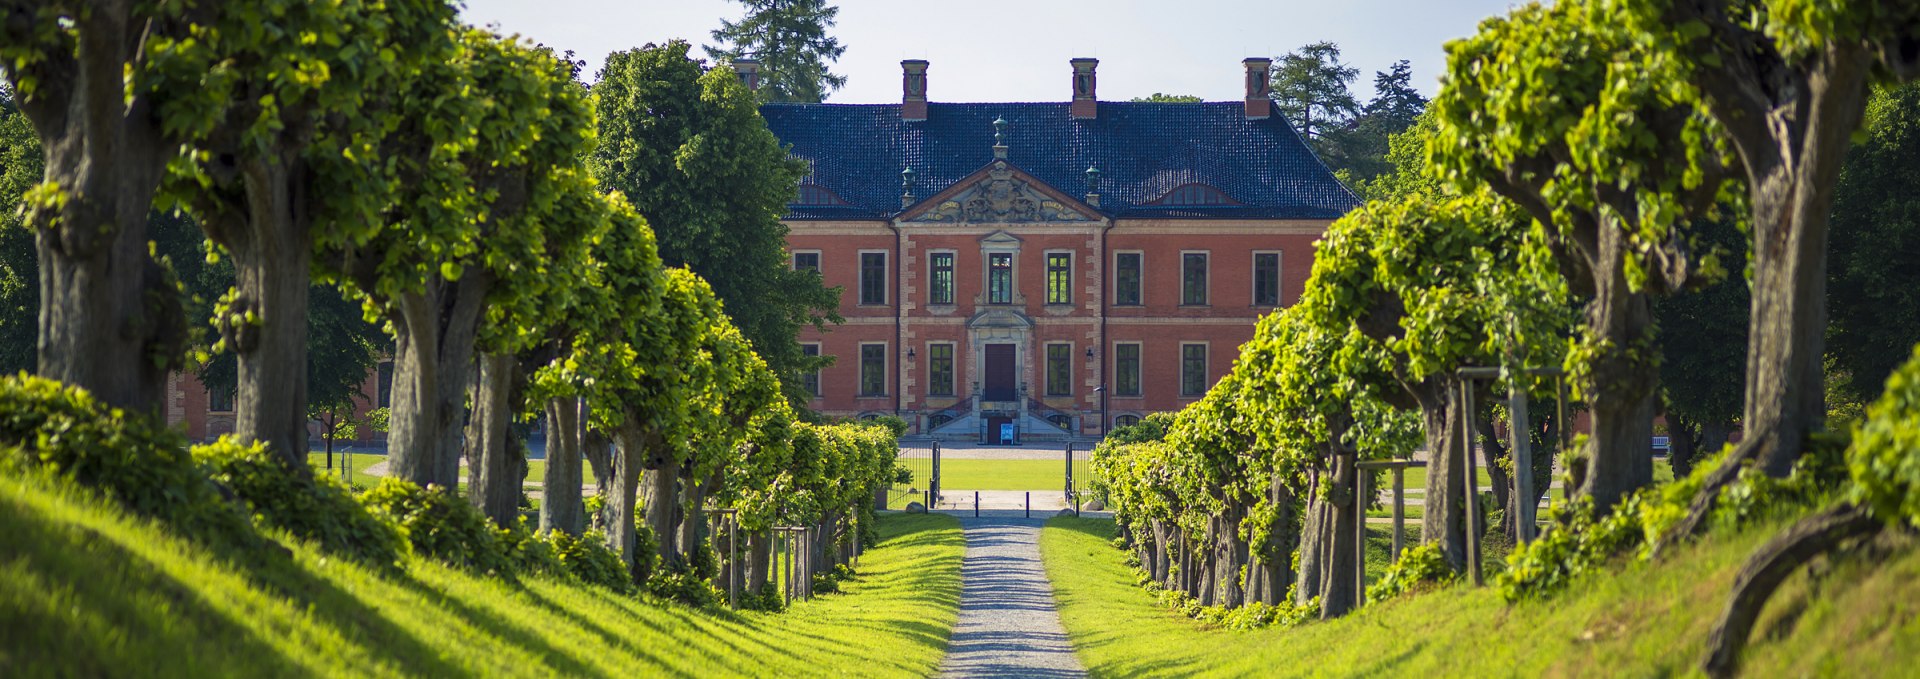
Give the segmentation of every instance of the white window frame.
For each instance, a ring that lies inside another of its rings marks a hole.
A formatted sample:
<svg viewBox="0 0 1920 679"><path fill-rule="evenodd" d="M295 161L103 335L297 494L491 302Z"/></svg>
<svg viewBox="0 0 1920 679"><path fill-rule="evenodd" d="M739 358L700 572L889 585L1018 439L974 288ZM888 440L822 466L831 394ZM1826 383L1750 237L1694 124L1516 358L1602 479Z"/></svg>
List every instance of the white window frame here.
<svg viewBox="0 0 1920 679"><path fill-rule="evenodd" d="M789 262L790 270L798 270L797 260L799 255L806 254L810 254L814 256L816 264L816 271L821 272L824 276L824 258L821 250L817 249L798 249L790 251Z"/></svg>

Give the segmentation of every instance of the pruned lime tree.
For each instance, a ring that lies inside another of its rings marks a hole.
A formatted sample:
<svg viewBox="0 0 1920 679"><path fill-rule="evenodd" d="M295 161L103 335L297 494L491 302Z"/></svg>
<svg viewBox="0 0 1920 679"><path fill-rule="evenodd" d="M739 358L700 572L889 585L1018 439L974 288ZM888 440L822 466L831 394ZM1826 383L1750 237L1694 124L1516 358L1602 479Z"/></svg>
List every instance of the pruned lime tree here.
<svg viewBox="0 0 1920 679"><path fill-rule="evenodd" d="M1648 0L1610 0L1605 17L1633 32L1644 46L1648 64L1677 77L1670 89L1687 88L1719 125L1744 174L1751 235L1751 305L1742 443L1704 483L1676 537L1698 531L1722 488L1736 480L1741 470L1751 465L1775 477L1785 477L1825 428L1824 354L1827 325L1827 254L1835 187L1851 142L1862 122L1871 81L1909 81L1920 75L1920 5L1890 0L1845 3Z"/></svg>
<svg viewBox="0 0 1920 679"><path fill-rule="evenodd" d="M1678 292L1704 272L1712 276L1722 265L1712 253L1695 252L1692 222L1717 216L1715 207L1736 195L1736 171L1718 125L1662 64L1589 3L1569 2L1547 7L1532 5L1484 22L1476 36L1450 44L1447 77L1433 107L1440 124L1431 147L1436 169L1466 191L1482 185L1512 201L1543 226L1544 241L1573 295L1585 300L1585 325L1567 359L1579 396L1589 407L1593 426L1578 490L1604 509L1653 480L1650 442L1659 374L1653 298Z"/></svg>

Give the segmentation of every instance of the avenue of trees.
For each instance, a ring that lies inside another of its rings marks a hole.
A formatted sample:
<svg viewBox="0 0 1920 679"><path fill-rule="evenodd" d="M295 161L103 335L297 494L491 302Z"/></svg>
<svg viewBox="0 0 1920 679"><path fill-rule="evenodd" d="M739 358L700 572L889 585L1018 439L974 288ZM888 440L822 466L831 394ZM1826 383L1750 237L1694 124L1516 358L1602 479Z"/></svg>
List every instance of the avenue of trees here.
<svg viewBox="0 0 1920 679"><path fill-rule="evenodd" d="M1570 574L1639 545L1643 557L1706 529L1709 516L1747 517L1756 503L1839 500L1754 555L1704 667L1712 674L1730 671L1766 593L1814 554L1885 526L1914 526L1915 342L1914 162L1920 162L1920 85L1901 85L1920 73L1920 8L1899 2L1832 4L1585 0L1521 7L1448 46L1449 68L1430 111L1416 113L1382 156L1389 168L1360 187L1368 203L1329 227L1300 302L1263 320L1230 372L1204 398L1148 432L1118 434L1094 452L1102 485L1148 578L1204 607L1244 608L1269 621L1344 614L1369 593L1355 591L1355 503L1360 461L1403 457L1424 444L1428 462L1421 542L1392 570L1441 577L1464 570L1470 512L1504 521L1477 521L1513 547L1499 584L1513 598L1547 593ZM1536 543L1517 545L1516 508L1544 498L1556 458L1569 496ZM1552 380L1514 371L1560 367L1592 430L1561 451ZM1461 458L1472 450L1454 391L1473 393L1475 436L1496 490L1489 503L1471 490ZM1676 441L1674 485L1653 489L1651 441L1661 412ZM1525 431L1511 432L1502 402L1517 389L1532 403ZM1339 98L1288 112L1323 123L1354 104ZM1508 455L1515 435L1532 441L1536 468L1516 471ZM1460 368L1505 367L1500 379L1463 383ZM1293 63L1275 74L1318 72L1323 83L1353 76ZM1530 474L1535 498L1515 497L1516 475ZM1324 149L1335 127L1304 135ZM1837 413L1864 424L1828 420L1830 393ZM1312 48L1300 60L1335 63Z"/></svg>
<svg viewBox="0 0 1920 679"><path fill-rule="evenodd" d="M713 576L715 510L733 510L755 585L767 581L769 528L810 526L814 569L824 574L853 554L874 492L893 476L894 431L883 425L802 424L783 377L806 366L791 338L801 323L822 321L835 302L816 277L786 273L779 220L798 173L757 115L755 98L729 68L703 69L680 42L614 54L594 91L574 80L576 65L544 48L458 24L453 6L435 1L313 3L279 0L259 4L0 3L0 59L9 86L0 116L0 195L21 205L0 227L7 339L21 339L21 309L33 309L34 342L9 343L3 357L46 378L76 390L60 403L98 402L118 419L158 421L167 374L190 366L234 380L237 427L230 442L275 461L276 473L312 485L306 457L310 414L347 403L377 354L390 345L395 366L389 419L391 482L449 497L465 481L464 501L500 530L518 530L527 466L523 424L543 413L550 428L540 530L578 538L598 529L633 581ZM590 514L581 494L583 462L597 478L600 511ZM127 456L171 461L170 443L127 450ZM382 506L415 503L405 491L381 489ZM41 388L12 377L8 389L36 393Z"/></svg>

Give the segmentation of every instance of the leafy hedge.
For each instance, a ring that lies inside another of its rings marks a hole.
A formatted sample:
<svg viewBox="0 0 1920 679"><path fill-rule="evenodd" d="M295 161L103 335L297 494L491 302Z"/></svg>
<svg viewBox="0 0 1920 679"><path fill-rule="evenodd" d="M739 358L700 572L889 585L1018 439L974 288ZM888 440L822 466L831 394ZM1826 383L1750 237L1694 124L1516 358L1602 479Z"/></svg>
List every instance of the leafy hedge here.
<svg viewBox="0 0 1920 679"><path fill-rule="evenodd" d="M1622 500L1608 516L1596 517L1590 498L1582 497L1553 504L1547 512L1548 525L1536 541L1515 547L1507 558L1508 569L1494 577L1502 596L1510 601L1546 596L1563 588L1580 575L1618 558L1647 561L1655 544L1686 512L1695 495L1732 447L1698 464L1688 477L1660 486L1644 488ZM1778 480L1751 466L1742 470L1736 480L1721 489L1709 520L1718 528L1735 528L1775 514L1808 505L1834 492L1844 481L1839 446L1828 444L1811 445L1786 478Z"/></svg>
<svg viewBox="0 0 1920 679"><path fill-rule="evenodd" d="M192 447L192 456L203 468L210 479L229 488L250 510L256 523L284 530L299 538L312 541L328 551L370 565L393 567L401 564L411 550L399 527L370 513L343 483L330 476L297 473L288 469L259 444L242 445L224 437L215 443Z"/></svg>
<svg viewBox="0 0 1920 679"><path fill-rule="evenodd" d="M1397 561L1389 565L1381 579L1368 587L1366 594L1368 602L1380 602L1405 594L1450 584L1458 579L1458 575L1453 571L1437 543L1423 543L1404 550Z"/></svg>
<svg viewBox="0 0 1920 679"><path fill-rule="evenodd" d="M1854 483L1848 494L1852 500L1870 508L1873 513L1890 522L1903 522L1912 527L1920 527L1920 346L1916 346L1912 358L1888 378L1883 394L1868 410L1865 418L1853 434L1853 443L1846 457L1847 472Z"/></svg>
<svg viewBox="0 0 1920 679"><path fill-rule="evenodd" d="M83 389L23 374L0 379L0 471L39 475L104 494L134 514L160 520L192 539L227 544L249 544L255 539L245 517L224 501L220 492L197 467L182 435L144 417L103 405Z"/></svg>
<svg viewBox="0 0 1920 679"><path fill-rule="evenodd" d="M507 575L513 572L507 548L486 518L466 500L447 489L435 486L425 488L394 478L387 478L361 495L361 501L371 511L398 526L418 553L473 572Z"/></svg>

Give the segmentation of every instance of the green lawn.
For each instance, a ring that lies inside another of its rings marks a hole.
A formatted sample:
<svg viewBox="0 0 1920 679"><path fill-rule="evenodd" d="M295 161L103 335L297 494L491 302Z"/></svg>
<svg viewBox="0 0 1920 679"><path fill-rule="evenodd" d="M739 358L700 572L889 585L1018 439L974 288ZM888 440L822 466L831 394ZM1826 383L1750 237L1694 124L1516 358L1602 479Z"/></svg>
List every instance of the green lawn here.
<svg viewBox="0 0 1920 679"><path fill-rule="evenodd" d="M1346 618L1294 628L1240 632L1210 628L1165 610L1134 584L1120 551L1111 547L1111 520L1058 518L1049 521L1042 537L1042 551L1069 638L1093 676L1664 676L1690 673L1737 570L1750 552L1786 522L1774 522L1682 549L1659 563L1628 566L1621 572L1587 577L1556 598L1507 606L1492 589L1461 586L1365 608ZM1808 575L1795 575L1769 605L1746 657L1756 676L1875 676L1911 673L1920 661L1920 553L1910 541L1887 557L1857 556L1840 560L1810 598Z"/></svg>
<svg viewBox="0 0 1920 679"><path fill-rule="evenodd" d="M845 584L846 594L821 596L778 614L692 609L536 577L513 584L415 560L399 576L382 576L301 545L253 553L258 564L244 568L91 500L79 500L14 477L0 477L0 646L0 676L549 676L812 676L849 673L882 676L926 676L936 671L957 614L963 542L955 519L939 515L888 515L878 524L885 541L863 557L860 578Z"/></svg>
<svg viewBox="0 0 1920 679"><path fill-rule="evenodd" d="M351 481L353 486L364 489L376 484L382 477L366 474L364 469L386 459L384 455L376 455L364 453L355 453L350 457L337 450L333 453L334 465L333 474L337 477L348 469L347 464L351 463ZM325 473L327 468L327 454L323 451L308 453L308 464L318 473Z"/></svg>
<svg viewBox="0 0 1920 679"><path fill-rule="evenodd" d="M941 464L942 490L947 491L978 490L1061 490L1065 486L1065 460L1014 460L942 459Z"/></svg>

